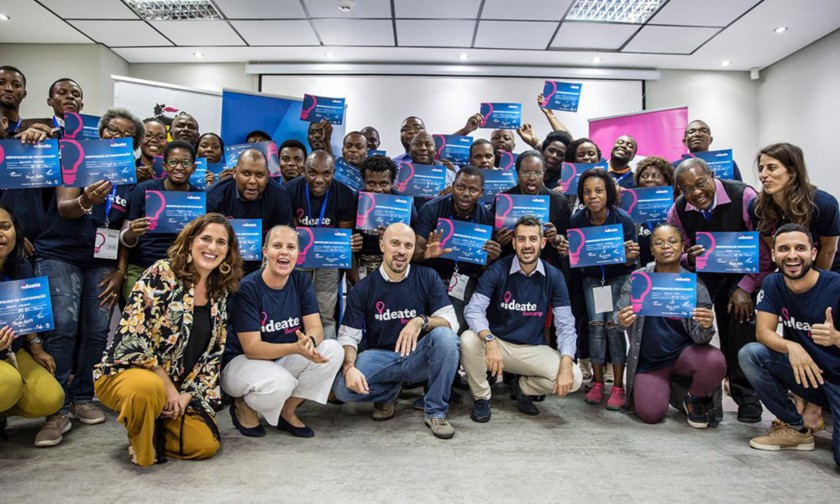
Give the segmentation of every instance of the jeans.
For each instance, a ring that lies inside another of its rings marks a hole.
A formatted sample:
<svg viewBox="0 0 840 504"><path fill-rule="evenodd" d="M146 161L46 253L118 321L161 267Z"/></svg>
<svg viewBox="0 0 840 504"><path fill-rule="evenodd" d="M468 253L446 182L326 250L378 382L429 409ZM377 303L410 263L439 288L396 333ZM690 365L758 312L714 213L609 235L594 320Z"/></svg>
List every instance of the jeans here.
<svg viewBox="0 0 840 504"><path fill-rule="evenodd" d="M101 360L109 331L111 311L100 307L97 297L101 290L98 285L103 279L114 271L114 266L98 266L82 268L60 260L38 258L36 262L36 275L48 277L55 329L45 335L45 350L54 358L56 366L55 376L65 392L65 402L59 414L68 414L70 402L80 404L92 401L94 394L92 375L92 367ZM79 352L74 366L74 350L79 340ZM68 380L71 373L75 376L68 388Z"/></svg>
<svg viewBox="0 0 840 504"><path fill-rule="evenodd" d="M450 328L440 327L433 330L417 342L417 348L406 357L401 357L399 353L390 350L376 349L369 349L359 353L355 366L365 377L369 388L368 394L359 394L347 388L343 374L339 372L333 385L333 390L337 398L346 402L391 402L396 400L402 383L414 383L428 381L428 390L424 397L425 415L430 418L446 418L450 391L459 363L459 338Z"/></svg>
<svg viewBox="0 0 840 504"><path fill-rule="evenodd" d="M787 355L776 352L759 343L754 342L746 345L739 352L740 364L747 378L762 402L779 419L795 428L803 428L803 418L797 411L794 403L787 395L788 390L809 402L830 410L834 419L832 442L833 455L836 463L840 466L840 420L840 383L826 380L819 388L806 388L796 383L793 371Z"/></svg>
<svg viewBox="0 0 840 504"><path fill-rule="evenodd" d="M609 351L612 364L626 365L627 345L625 336L623 331L618 329L614 322L614 316L621 289L629 275L621 275L605 282L605 286L609 286L612 294L613 310L605 313L595 313L595 301L593 289L601 286L600 278L583 276L583 288L587 312L589 320L589 353L592 364L604 365L607 343L609 347Z"/></svg>

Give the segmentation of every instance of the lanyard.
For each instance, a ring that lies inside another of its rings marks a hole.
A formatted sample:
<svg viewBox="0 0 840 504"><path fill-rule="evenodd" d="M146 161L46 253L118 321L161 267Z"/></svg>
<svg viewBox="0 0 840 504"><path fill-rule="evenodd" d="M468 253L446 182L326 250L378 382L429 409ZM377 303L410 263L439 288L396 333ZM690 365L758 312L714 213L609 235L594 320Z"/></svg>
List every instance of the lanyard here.
<svg viewBox="0 0 840 504"><path fill-rule="evenodd" d="M6 131L9 133L15 133L18 129L20 126L22 121L22 117L19 117L17 121L14 125L10 125L7 129Z"/></svg>
<svg viewBox="0 0 840 504"><path fill-rule="evenodd" d="M619 183L629 175L632 174L632 170L628 169L628 171L615 179L616 186L621 184Z"/></svg>
<svg viewBox="0 0 840 504"><path fill-rule="evenodd" d="M323 222L328 200L329 194L330 189L328 188L324 196L324 197L319 214L318 222L316 227L320 228ZM311 217L312 215L310 197L310 190L307 182L305 194L307 206L308 213L306 214Z"/></svg>
<svg viewBox="0 0 840 504"><path fill-rule="evenodd" d="M114 186L110 194L106 200L105 219L105 227L107 228L109 225L109 216L117 191L117 186Z"/></svg>

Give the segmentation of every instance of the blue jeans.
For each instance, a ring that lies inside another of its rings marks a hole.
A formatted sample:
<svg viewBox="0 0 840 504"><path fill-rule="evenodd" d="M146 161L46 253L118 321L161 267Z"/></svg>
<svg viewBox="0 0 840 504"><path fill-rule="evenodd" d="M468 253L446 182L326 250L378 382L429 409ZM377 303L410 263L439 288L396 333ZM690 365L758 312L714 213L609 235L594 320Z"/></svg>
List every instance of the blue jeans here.
<svg viewBox="0 0 840 504"><path fill-rule="evenodd" d="M433 330L418 341L416 350L406 357L402 357L397 352L379 349L369 349L359 353L355 365L365 377L369 388L369 394L360 394L348 389L342 373L338 374L333 386L333 390L337 398L345 402L395 402L402 383L414 383L428 381L429 388L424 398L426 418L442 418L446 417L451 386L459 364L459 338L450 328L440 327Z"/></svg>
<svg viewBox="0 0 840 504"><path fill-rule="evenodd" d="M99 308L100 300L96 299L101 290L98 285L104 278L114 271L114 267L95 267L81 268L60 260L38 258L35 263L37 276L48 276L55 328L45 336L45 350L54 358L56 365L55 377L65 391L65 402L59 414L68 414L70 402L79 404L92 401L94 394L92 375L92 367L101 360L109 331L111 312L104 308ZM79 352L74 367L74 352L78 341ZM68 386L68 377L74 375L73 383Z"/></svg>
<svg viewBox="0 0 840 504"><path fill-rule="evenodd" d="M583 276L583 287L585 302L589 320L589 356L592 364L602 365L605 361L607 343L609 347L611 364L626 365L627 345L624 332L615 326L614 317L616 310L616 305L623 285L630 275L623 275L607 281L604 285L609 286L612 294L613 310L605 313L595 313L595 301L593 289L601 286L601 278Z"/></svg>
<svg viewBox="0 0 840 504"><path fill-rule="evenodd" d="M803 418L797 411L794 403L787 395L788 390L808 401L830 410L834 419L832 442L834 461L840 466L840 420L840 387L840 383L826 381L818 388L806 388L796 383L793 370L790 364L788 356L774 351L760 343L753 342L746 345L739 352L740 364L747 378L762 402L779 419L795 428L803 428Z"/></svg>

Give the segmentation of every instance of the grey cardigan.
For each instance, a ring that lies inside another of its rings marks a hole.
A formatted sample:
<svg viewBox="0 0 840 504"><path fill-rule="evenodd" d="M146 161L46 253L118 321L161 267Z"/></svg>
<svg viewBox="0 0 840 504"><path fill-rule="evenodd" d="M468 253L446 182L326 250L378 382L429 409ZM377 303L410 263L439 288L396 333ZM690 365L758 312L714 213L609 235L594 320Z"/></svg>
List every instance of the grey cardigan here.
<svg viewBox="0 0 840 504"><path fill-rule="evenodd" d="M634 411L632 399L632 394L635 376L639 361L645 320L645 316L639 316L628 329L619 322L617 312L631 304L631 278L629 278L622 287L616 310L615 321L618 327L626 330L629 338L629 345L626 368L626 401L624 409L630 412ZM691 318L684 318L681 322L692 340L695 344L709 344L715 333L715 326L705 329ZM697 294L697 307L711 308L712 304L708 290L698 277L696 286ZM651 262L647 266L635 271L650 272L655 272L655 262ZM680 267L680 273L693 273L681 267Z"/></svg>

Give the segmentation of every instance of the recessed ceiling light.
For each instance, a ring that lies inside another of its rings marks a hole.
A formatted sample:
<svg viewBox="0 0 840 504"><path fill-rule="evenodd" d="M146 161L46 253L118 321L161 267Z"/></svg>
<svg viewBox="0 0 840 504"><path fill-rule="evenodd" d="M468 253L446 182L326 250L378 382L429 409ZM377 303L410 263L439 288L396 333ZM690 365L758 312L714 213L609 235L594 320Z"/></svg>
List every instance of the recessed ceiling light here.
<svg viewBox="0 0 840 504"><path fill-rule="evenodd" d="M331 52L328 52L324 54L327 58L331 58L335 57L335 53Z"/></svg>
<svg viewBox="0 0 840 504"><path fill-rule="evenodd" d="M172 0L168 1L152 0L126 0L124 3L143 19L148 21L161 20L182 20L205 19L222 19L222 16L210 0Z"/></svg>
<svg viewBox="0 0 840 504"><path fill-rule="evenodd" d="M462 53L459 55L459 59L462 61L464 61L468 60L469 57L468 54L464 53Z"/></svg>
<svg viewBox="0 0 840 504"><path fill-rule="evenodd" d="M601 57L594 57L593 59L592 57L592 62L595 63L601 63L603 61Z"/></svg>
<svg viewBox="0 0 840 504"><path fill-rule="evenodd" d="M342 12L350 12L352 9L354 4L353 0L339 0L338 5L338 9Z"/></svg>
<svg viewBox="0 0 840 504"><path fill-rule="evenodd" d="M731 65L732 63L732 61L730 60L725 60L721 62L721 66L726 67Z"/></svg>
<svg viewBox="0 0 840 504"><path fill-rule="evenodd" d="M640 24L646 22L667 0L576 0L566 18L568 20L598 22L631 23Z"/></svg>
<svg viewBox="0 0 840 504"><path fill-rule="evenodd" d="M192 55L197 58L201 58L205 56L204 55L202 52L193 52Z"/></svg>
<svg viewBox="0 0 840 504"><path fill-rule="evenodd" d="M774 30L775 33L782 33L788 30L788 27L784 26L778 26L780 27L776 27Z"/></svg>
<svg viewBox="0 0 840 504"><path fill-rule="evenodd" d="M0 14L0 21L6 21L10 20L10 16L9 16L5 14Z"/></svg>

